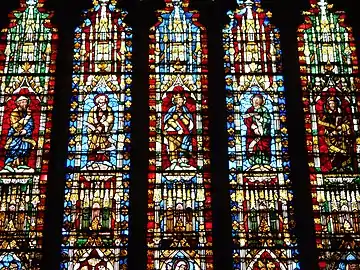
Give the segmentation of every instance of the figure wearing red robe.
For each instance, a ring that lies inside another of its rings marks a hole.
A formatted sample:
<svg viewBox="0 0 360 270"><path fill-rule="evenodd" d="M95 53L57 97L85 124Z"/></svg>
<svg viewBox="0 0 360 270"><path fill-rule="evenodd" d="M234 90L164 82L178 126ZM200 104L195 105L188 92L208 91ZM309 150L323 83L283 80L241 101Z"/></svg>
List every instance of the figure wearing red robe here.
<svg viewBox="0 0 360 270"><path fill-rule="evenodd" d="M359 270L360 268L360 266L356 263L351 263L351 262L346 266L346 270Z"/></svg>
<svg viewBox="0 0 360 270"><path fill-rule="evenodd" d="M321 163L321 168L323 172L334 171L339 172L352 171L352 155L354 142L352 138L351 119L348 113L341 106L341 101L335 97L330 97L325 102L322 109L323 113L319 117L318 125L319 139L319 150L322 156L320 157Z"/></svg>
<svg viewBox="0 0 360 270"><path fill-rule="evenodd" d="M265 252L260 256L260 257L258 261L253 265L253 269L256 270L281 270L280 263L272 257L269 253Z"/></svg>
<svg viewBox="0 0 360 270"><path fill-rule="evenodd" d="M252 106L247 110L245 115L243 115L244 122L247 128L246 139L246 154L248 158L251 165L269 165L271 160L271 116L268 110L265 106L265 102L263 96L259 94L255 94L252 99Z"/></svg>

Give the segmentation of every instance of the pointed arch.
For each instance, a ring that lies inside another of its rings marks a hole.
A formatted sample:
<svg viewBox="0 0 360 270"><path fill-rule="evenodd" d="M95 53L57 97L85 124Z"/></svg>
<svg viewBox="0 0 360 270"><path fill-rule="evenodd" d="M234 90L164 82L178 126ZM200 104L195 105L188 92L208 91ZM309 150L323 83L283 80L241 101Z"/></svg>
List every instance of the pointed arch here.
<svg viewBox="0 0 360 270"><path fill-rule="evenodd" d="M255 255L253 260L249 265L247 269L248 270L259 270L263 268L261 267L266 267L266 269L283 270L288 270L287 265L286 267L283 263L282 264L278 258L279 256L273 253L271 250L267 249L262 249L259 253Z"/></svg>
<svg viewBox="0 0 360 270"><path fill-rule="evenodd" d="M73 93L70 105L70 114L67 171L64 204L62 260L60 269L81 269L90 265L88 261L97 262L97 268L103 267L107 269L127 269L127 250L129 230L129 198L131 126L132 84L132 29L124 22L127 12L122 9L116 8L117 1L111 0L93 1L94 7L83 12L83 23L75 29L74 38L73 73Z"/></svg>
<svg viewBox="0 0 360 270"><path fill-rule="evenodd" d="M51 126L55 80L54 76L57 51L57 30L51 23L53 13L46 11L43 7L45 0L35 0L29 1L21 0L19 9L9 14L10 23L8 27L2 30L0 40L0 244L0 268L17 266L23 269L38 269L42 253L42 241L48 170Z"/></svg>
<svg viewBox="0 0 360 270"><path fill-rule="evenodd" d="M282 56L279 30L271 24L272 13L262 9L260 0L237 0L238 6L236 10L227 12L230 20L223 30L223 39L225 67L225 79L227 110L227 120L230 192L233 235L233 269L262 269L262 267L276 267L273 269L299 269L297 245L297 240L294 234L294 219L290 173L290 164L288 150L287 117L284 82L282 71ZM267 254L271 257L262 260L261 256Z"/></svg>
<svg viewBox="0 0 360 270"><path fill-rule="evenodd" d="M166 7L158 12L159 22L150 29L149 67L150 71L149 83L150 87L149 101L150 115L150 144L148 216L147 236L148 240L148 269L180 269L184 267L191 269L212 269L212 228L209 162L208 107L207 102L207 43L206 30L198 21L199 13L189 9L189 0L165 0ZM171 257L173 253L185 255L182 259L178 258L174 261Z"/></svg>
<svg viewBox="0 0 360 270"><path fill-rule="evenodd" d="M360 163L359 132L359 121L357 116L359 112L359 86L358 63L355 42L351 28L346 23L346 16L344 12L335 11L332 4L325 0L318 1L310 0L311 10L303 12L304 22L298 29L299 56L303 94L303 105L305 114L306 142L314 211L317 246L320 252L319 265L320 269L335 269L341 260L339 254L346 252L351 252L351 249L359 249L358 244L360 231L358 214L359 194L358 184ZM353 243L348 251L347 241Z"/></svg>

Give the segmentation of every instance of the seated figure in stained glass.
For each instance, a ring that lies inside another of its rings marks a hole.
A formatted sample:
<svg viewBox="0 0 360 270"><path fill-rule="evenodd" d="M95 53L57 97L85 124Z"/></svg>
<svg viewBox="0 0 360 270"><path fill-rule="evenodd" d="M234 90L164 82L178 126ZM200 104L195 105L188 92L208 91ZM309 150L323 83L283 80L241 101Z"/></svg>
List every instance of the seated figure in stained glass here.
<svg viewBox="0 0 360 270"><path fill-rule="evenodd" d="M108 132L112 130L114 122L114 116L112 108L108 105L109 101L107 96L103 94L99 94L94 98L94 102L95 106L91 109L86 123L88 128L89 136L89 161L109 161L110 157L107 155L106 150L113 148L113 145L110 132Z"/></svg>
<svg viewBox="0 0 360 270"><path fill-rule="evenodd" d="M326 171L351 170L352 164L352 157L351 159L352 152L351 148L354 143L351 138L352 131L351 130L351 120L347 115L347 114L342 108L342 103L340 99L334 96L330 96L324 103L322 108L318 108L319 112L323 112L319 118L319 128L318 128L320 137L319 140L321 153L328 153L328 155L323 158L322 166ZM321 102L320 100L317 107L321 106Z"/></svg>
<svg viewBox="0 0 360 270"><path fill-rule="evenodd" d="M32 135L34 128L34 121L32 117L32 113L29 107L30 99L24 96L20 96L16 101L16 108L11 112L10 117L10 128L8 132L5 147L6 152L5 165L5 169L13 173L15 168L24 170L27 169L31 169L28 165L28 159L30 155L30 151L37 145L34 139L33 141Z"/></svg>

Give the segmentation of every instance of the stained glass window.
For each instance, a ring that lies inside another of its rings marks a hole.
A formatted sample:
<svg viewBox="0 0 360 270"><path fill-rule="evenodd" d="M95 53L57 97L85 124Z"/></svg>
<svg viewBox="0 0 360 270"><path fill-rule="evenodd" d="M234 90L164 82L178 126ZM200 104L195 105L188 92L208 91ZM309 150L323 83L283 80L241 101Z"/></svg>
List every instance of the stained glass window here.
<svg viewBox="0 0 360 270"><path fill-rule="evenodd" d="M229 167L233 246L233 269L299 269L297 254L297 246L294 232L293 193L291 189L290 166L288 151L288 138L286 122L287 118L284 83L284 79L282 75L282 55L279 30L272 25L270 21L272 16L271 12L267 12L262 9L260 0L250 0L244 1L238 0L238 8L234 11L229 11L230 23L223 29L223 40L225 56L227 120Z"/></svg>
<svg viewBox="0 0 360 270"><path fill-rule="evenodd" d="M65 190L62 257L61 269L127 269L127 262L128 225L130 165L131 124L132 46L132 29L123 21L127 14L124 10L120 10L115 7L117 1L103 0L99 1L93 0L94 7L84 12L82 24L75 29L73 65L73 93L70 106L70 119L66 185Z"/></svg>
<svg viewBox="0 0 360 270"><path fill-rule="evenodd" d="M358 70L355 43L351 28L346 25L344 12L333 12L333 5L324 0L317 1L311 0L311 9L303 13L306 21L298 28L299 57L301 69L301 80L303 92L303 102L305 115L306 141L311 182L317 246L320 252L319 265L320 269L357 269L358 265L355 261L360 259L359 249L359 218L358 211L360 203L359 184L360 149L359 124L358 116L360 107Z"/></svg>
<svg viewBox="0 0 360 270"><path fill-rule="evenodd" d="M189 0L165 0L166 7L158 12L159 21L150 31L150 92L149 96L150 118L150 145L148 217L148 260L147 269L212 269L212 230L210 185L207 86L207 42L206 29L198 22L199 12L189 10Z"/></svg>
<svg viewBox="0 0 360 270"><path fill-rule="evenodd" d="M54 88L54 79L56 51L57 31L52 25L50 21L53 14L43 9L43 0L20 0L20 8L9 15L10 25L2 31L0 38L0 197L0 269L38 269L41 258L42 238L43 227L50 143L50 137Z"/></svg>

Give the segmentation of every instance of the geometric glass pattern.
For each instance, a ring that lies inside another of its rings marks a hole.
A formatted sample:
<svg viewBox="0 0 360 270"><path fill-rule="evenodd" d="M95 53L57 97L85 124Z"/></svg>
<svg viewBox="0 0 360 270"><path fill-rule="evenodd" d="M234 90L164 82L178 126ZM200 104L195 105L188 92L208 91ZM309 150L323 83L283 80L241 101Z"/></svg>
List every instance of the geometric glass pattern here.
<svg viewBox="0 0 360 270"><path fill-rule="evenodd" d="M73 57L73 73L72 96L70 104L70 115L67 169L64 204L62 256L61 269L127 269L127 255L129 215L129 183L131 131L130 127L132 99L131 95L132 77L132 29L123 22L127 14L124 10L115 8L117 1L103 0L99 1L94 0L94 7L84 12L82 24L75 29Z"/></svg>
<svg viewBox="0 0 360 270"><path fill-rule="evenodd" d="M170 269L213 269L212 244L212 224L209 164L210 160L208 126L208 105L207 94L208 90L207 65L207 41L206 30L198 21L199 15L198 11L190 11L188 0L165 0L166 5L165 9L158 11L159 22L150 31L149 67L150 71L149 85L150 135L149 139L150 159L149 165L148 216L147 234L148 252L147 269L165 270Z"/></svg>
<svg viewBox="0 0 360 270"><path fill-rule="evenodd" d="M20 8L9 15L10 21L9 27L2 30L0 37L0 198L0 269L38 269L42 255L43 231L50 145L51 125L55 81L54 76L57 51L57 31L49 21L54 14L43 9L44 0L21 0Z"/></svg>
<svg viewBox="0 0 360 270"><path fill-rule="evenodd" d="M282 55L279 30L271 24L270 20L272 16L271 12L266 12L262 9L260 0L238 0L238 6L236 10L227 12L231 22L225 26L223 33L224 59L227 113L227 123L230 193L233 246L233 269L287 269L291 270L300 269L298 261L297 240L294 233L295 224L294 220L293 197L290 177L290 163L288 149L287 118L285 95L284 80L282 73Z"/></svg>
<svg viewBox="0 0 360 270"><path fill-rule="evenodd" d="M333 11L333 5L324 0L319 1L311 0L311 9L303 13L305 19L298 29L299 58L301 71L301 82L303 93L303 106L305 115L306 143L310 176L317 246L320 255L319 260L319 269L358 269L360 232L359 217L360 195L359 191L360 177L359 173L360 157L359 114L360 110L358 66L355 41L350 27L346 25L344 12Z"/></svg>

